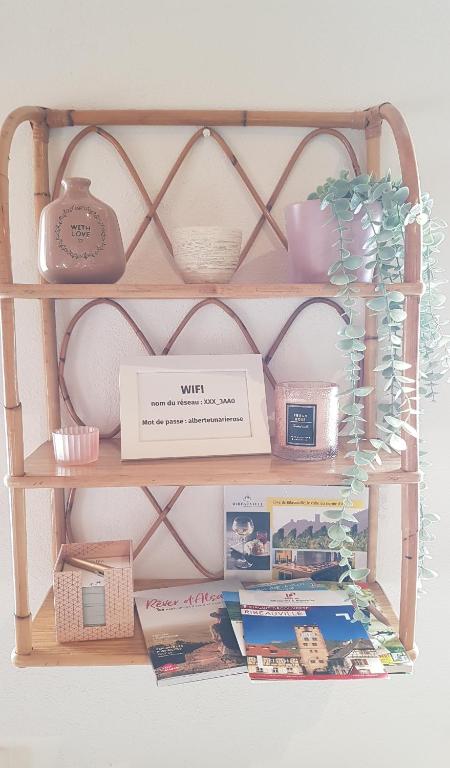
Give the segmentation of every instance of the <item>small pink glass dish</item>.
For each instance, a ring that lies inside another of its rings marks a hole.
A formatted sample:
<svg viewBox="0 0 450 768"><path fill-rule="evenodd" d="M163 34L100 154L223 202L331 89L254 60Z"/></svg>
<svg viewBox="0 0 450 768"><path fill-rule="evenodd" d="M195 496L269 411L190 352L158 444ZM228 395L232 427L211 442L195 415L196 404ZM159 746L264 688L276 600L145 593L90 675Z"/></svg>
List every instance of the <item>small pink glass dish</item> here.
<svg viewBox="0 0 450 768"><path fill-rule="evenodd" d="M94 462L98 459L99 449L99 428L90 426L70 426L61 428L52 432L53 444L55 458L57 463L67 465L80 465Z"/></svg>

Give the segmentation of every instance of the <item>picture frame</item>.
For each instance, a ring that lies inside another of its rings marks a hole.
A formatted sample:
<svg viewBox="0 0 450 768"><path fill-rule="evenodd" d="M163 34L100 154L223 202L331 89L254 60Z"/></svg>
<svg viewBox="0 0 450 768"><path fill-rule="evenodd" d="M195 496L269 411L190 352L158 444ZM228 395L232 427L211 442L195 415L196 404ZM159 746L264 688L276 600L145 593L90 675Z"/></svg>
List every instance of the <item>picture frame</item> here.
<svg viewBox="0 0 450 768"><path fill-rule="evenodd" d="M197 355L136 357L125 361L120 368L121 460L217 456L271 453L271 445L268 424L262 355L255 354L233 355Z"/></svg>

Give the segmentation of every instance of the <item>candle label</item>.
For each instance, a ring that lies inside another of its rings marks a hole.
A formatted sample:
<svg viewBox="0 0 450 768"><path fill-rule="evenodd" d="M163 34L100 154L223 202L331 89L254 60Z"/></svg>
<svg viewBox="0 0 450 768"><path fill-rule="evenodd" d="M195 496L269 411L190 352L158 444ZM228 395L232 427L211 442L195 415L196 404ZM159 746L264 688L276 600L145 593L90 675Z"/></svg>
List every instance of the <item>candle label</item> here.
<svg viewBox="0 0 450 768"><path fill-rule="evenodd" d="M286 403L286 444L296 446L316 446L316 416L317 406L314 404L306 404Z"/></svg>

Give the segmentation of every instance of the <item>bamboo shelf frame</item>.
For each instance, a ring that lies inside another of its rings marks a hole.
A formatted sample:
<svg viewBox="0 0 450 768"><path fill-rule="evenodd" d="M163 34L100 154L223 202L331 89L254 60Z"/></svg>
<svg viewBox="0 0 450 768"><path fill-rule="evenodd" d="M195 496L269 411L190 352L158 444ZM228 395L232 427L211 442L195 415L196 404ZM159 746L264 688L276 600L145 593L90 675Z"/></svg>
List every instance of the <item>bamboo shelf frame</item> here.
<svg viewBox="0 0 450 768"><path fill-rule="evenodd" d="M8 456L8 469L14 585L16 642L13 660L17 666L132 664L148 663L139 626L131 640L58 645L55 641L51 592L33 621L29 610L25 489L51 487L53 554L70 534L70 515L76 487L139 485L157 512L157 518L134 551L137 555L162 523L204 577L213 577L190 552L167 516L186 484L257 483L287 483L340 484L346 463L341 454L335 461L307 467L265 456L171 460L121 463L115 440L102 440L101 458L95 467L64 470L55 466L48 442L24 459L22 412L19 394L15 340L15 299L36 299L40 302L46 384L48 433L61 425L60 388L75 421L64 379L64 361L58 360L54 300L68 298L90 299L92 304L130 298L154 299L196 298L217 304L235 319L254 352L255 344L239 317L221 299L307 298L333 305L338 289L330 285L251 285L235 283L227 285L144 285L120 283L113 285L78 285L16 284L13 277L9 217L9 156L14 135L20 123L29 122L32 128L35 213L36 225L43 207L50 201L48 146L50 133L62 127L79 126L83 129L69 144L56 177L56 190L74 148L92 131L111 143L120 155L149 210L127 250L128 259L151 221L157 226L170 254L172 247L156 209L189 151L202 135L211 135L230 161L260 210L260 218L242 252L241 264L265 222L284 246L287 240L270 212L290 173L307 144L321 134L333 135L347 150L355 172L360 170L356 155L342 128L365 132L367 171L380 175L380 139L383 122L390 126L397 146L403 180L410 190L410 203L420 201L419 179L413 145L405 122L396 108L387 103L367 109L350 112L211 110L59 110L32 107L17 108L6 120L0 132L0 312L2 332L3 387ZM414 638L418 557L419 473L417 439L406 435L407 448L400 458L389 459L369 478L369 559L371 586L391 622L397 621L376 579L379 485L398 483L402 490L401 513L402 547L399 634L411 657L415 657ZM293 153L267 203L263 201L226 141L214 126L261 127L267 126L312 128ZM123 147L102 126L192 126L197 129L176 161L157 196L152 201ZM406 231L405 284L394 286L405 293L404 359L411 365L410 375L418 382L418 336L421 283L421 233L419 225L410 224ZM365 319L367 347L364 364L364 384L375 385L377 348L375 314L368 312ZM165 508L161 508L149 488L150 484L179 485ZM375 392L365 400L366 434L375 437L376 403ZM297 308L265 357L265 375L274 383L267 365L302 307ZM166 352L198 307L189 313L166 346ZM360 285L360 297L373 296L374 285ZM66 502L64 489L70 489Z"/></svg>

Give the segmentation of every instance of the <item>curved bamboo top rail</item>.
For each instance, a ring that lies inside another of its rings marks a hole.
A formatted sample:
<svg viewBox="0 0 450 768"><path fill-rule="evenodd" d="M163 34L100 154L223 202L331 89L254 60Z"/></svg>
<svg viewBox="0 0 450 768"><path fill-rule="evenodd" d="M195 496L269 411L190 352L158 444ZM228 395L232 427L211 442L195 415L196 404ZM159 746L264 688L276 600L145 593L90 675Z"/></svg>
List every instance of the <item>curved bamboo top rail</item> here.
<svg viewBox="0 0 450 768"><path fill-rule="evenodd" d="M83 110L74 109L68 110L56 110L48 109L47 114L47 123L50 128L57 127L97 125L177 125L242 126L285 127L338 128L365 129L367 120L366 110L344 112L312 111L225 110L147 110L136 109L124 110L119 109Z"/></svg>

